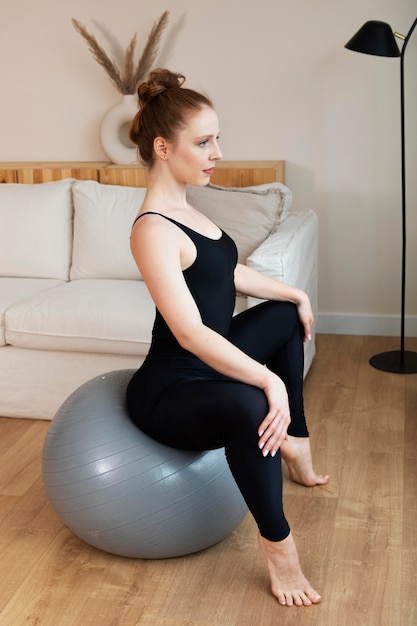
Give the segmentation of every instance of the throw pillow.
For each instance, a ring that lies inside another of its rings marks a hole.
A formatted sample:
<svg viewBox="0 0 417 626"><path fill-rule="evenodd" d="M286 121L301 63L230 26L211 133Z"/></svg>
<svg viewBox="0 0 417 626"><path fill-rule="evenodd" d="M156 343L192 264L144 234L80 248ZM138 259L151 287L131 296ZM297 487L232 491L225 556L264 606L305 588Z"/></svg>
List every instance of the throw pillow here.
<svg viewBox="0 0 417 626"><path fill-rule="evenodd" d="M228 188L210 184L205 187L199 187L189 186L187 190L187 198L191 205L202 212L234 239L238 249L239 262L245 263L247 258L269 235L277 230L280 224L286 217L292 202L292 193L290 189L281 183L275 182L262 185L238 188Z"/></svg>
<svg viewBox="0 0 417 626"><path fill-rule="evenodd" d="M45 278L68 280L71 252L72 228L72 200L71 189L73 178L60 181L34 184L5 183L0 185L0 276L12 277Z"/></svg>
<svg viewBox="0 0 417 626"><path fill-rule="evenodd" d="M133 280L140 278L139 272L130 251L129 240L131 230L134 219L143 201L147 189L103 184L93 181L76 181L73 186L74 216L74 236L72 264L70 274L72 280L86 278L128 279Z"/></svg>

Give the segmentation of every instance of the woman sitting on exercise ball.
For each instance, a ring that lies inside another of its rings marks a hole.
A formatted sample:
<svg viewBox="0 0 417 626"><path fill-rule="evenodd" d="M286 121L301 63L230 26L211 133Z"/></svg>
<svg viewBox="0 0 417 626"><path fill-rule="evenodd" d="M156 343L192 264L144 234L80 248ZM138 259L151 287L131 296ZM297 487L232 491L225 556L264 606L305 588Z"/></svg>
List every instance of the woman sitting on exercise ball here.
<svg viewBox="0 0 417 626"><path fill-rule="evenodd" d="M219 122L210 99L205 95L183 87L184 77L164 69L154 70L138 90L140 108L131 125L130 137L138 147L141 160L149 169L149 183L144 201L132 229L131 250L156 306L156 316L151 347L144 363L131 379L127 392L128 413L140 429L165 445L188 450L205 450L223 447L233 476L259 528L259 543L266 558L273 593L282 605L310 605L322 599L303 575L292 535L283 511L281 457L287 463L291 479L308 486L327 483L329 477L318 475L313 468L303 405L303 341L310 339L313 317L309 298L304 292L279 282L237 262L236 246L229 236L186 202L186 185L207 186L217 162L222 156L219 146ZM268 301L233 317L236 291Z"/></svg>

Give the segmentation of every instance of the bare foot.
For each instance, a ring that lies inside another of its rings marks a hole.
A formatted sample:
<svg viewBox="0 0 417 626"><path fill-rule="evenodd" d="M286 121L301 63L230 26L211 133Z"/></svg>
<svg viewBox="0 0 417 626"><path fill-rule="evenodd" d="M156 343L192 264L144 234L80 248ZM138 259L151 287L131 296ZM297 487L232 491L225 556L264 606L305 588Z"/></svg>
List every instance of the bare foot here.
<svg viewBox="0 0 417 626"><path fill-rule="evenodd" d="M273 594L281 605L291 606L294 604L297 606L309 606L321 602L321 597L311 586L303 574L299 562L296 547L291 532L290 535L282 541L276 542L272 542L264 538L258 533L258 540L266 559L271 582L271 589Z"/></svg>
<svg viewBox="0 0 417 626"><path fill-rule="evenodd" d="M281 446L281 455L287 465L290 479L305 486L324 485L329 482L329 476L317 474L313 468L309 437L295 437L288 435L288 439L283 442Z"/></svg>

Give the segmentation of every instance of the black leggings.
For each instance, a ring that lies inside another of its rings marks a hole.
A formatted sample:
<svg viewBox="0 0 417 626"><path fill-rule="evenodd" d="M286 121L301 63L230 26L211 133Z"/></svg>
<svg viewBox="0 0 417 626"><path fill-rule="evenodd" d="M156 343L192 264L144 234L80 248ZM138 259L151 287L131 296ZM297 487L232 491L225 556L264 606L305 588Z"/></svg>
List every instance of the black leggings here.
<svg viewBox="0 0 417 626"><path fill-rule="evenodd" d="M262 536L272 541L279 541L288 536L290 529L283 511L281 457L279 450L274 458L269 455L265 458L258 447L258 428L268 411L266 396L262 389L219 375L215 377L200 378L196 377L165 390L151 415L135 418L141 399L133 379L129 386L127 396L129 412L140 428L156 439L170 446L182 449L201 450L224 447L229 467L246 502L257 523ZM266 302L248 309L234 317L228 339L251 357L264 364L281 377L287 387L291 416L291 423L287 433L297 437L308 437L308 432L303 409L303 369L304 365L303 332L295 305L287 302Z"/></svg>

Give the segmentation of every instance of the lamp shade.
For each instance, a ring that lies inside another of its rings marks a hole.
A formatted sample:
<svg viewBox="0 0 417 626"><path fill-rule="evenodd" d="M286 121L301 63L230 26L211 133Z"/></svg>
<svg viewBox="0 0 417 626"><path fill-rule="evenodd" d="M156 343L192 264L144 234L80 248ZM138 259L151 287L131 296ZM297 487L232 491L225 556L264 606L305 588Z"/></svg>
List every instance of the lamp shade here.
<svg viewBox="0 0 417 626"><path fill-rule="evenodd" d="M345 48L358 52L375 55L389 57L397 57L401 55L393 32L389 24L381 21L367 21L349 41L345 46Z"/></svg>

